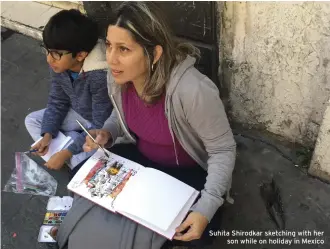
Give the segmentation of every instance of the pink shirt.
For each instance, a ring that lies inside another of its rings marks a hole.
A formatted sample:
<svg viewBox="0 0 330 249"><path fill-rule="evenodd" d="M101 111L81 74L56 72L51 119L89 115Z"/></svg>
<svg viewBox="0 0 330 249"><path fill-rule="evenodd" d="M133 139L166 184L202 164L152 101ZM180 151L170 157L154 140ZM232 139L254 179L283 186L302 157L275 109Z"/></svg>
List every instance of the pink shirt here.
<svg viewBox="0 0 330 249"><path fill-rule="evenodd" d="M159 164L167 166L177 166L173 140L170 132L167 119L165 115L165 96L152 105L148 105L139 98L133 85L129 83L127 90L124 90L122 94L123 109L126 122L130 130L138 137L137 144L138 150L147 158ZM197 164L186 152L182 147L177 139L175 137L175 143L178 160L180 166L195 166Z"/></svg>

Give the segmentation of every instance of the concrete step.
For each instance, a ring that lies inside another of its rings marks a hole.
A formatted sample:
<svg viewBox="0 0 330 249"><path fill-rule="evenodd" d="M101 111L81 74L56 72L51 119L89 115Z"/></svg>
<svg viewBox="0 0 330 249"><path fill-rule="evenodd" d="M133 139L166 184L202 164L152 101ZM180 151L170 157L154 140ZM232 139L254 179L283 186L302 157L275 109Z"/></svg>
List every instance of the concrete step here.
<svg viewBox="0 0 330 249"><path fill-rule="evenodd" d="M84 6L83 8L83 3L80 1L34 1L45 5L47 5L58 8L63 9L67 9L65 10L72 9L77 9L81 11L83 13L85 13Z"/></svg>
<svg viewBox="0 0 330 249"><path fill-rule="evenodd" d="M82 4L78 1L74 2L70 2L66 1L59 4L59 2L48 2L46 5L45 2L36 2L32 1L28 2L22 2L24 1L17 2L1 1L1 26L18 32L23 34L34 38L40 40L42 39L42 30L43 28L50 18L52 16L63 9L69 9L74 8L84 12Z"/></svg>

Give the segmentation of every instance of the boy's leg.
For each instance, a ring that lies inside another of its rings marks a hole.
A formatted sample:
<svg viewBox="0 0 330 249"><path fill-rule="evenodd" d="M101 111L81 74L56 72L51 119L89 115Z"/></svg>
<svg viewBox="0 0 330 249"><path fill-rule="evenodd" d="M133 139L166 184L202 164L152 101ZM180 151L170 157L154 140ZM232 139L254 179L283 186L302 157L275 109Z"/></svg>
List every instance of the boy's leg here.
<svg viewBox="0 0 330 249"><path fill-rule="evenodd" d="M89 129L91 126L91 122L85 119L75 111L71 108L70 108L61 126L60 130L64 132L77 131L82 131L81 127L79 125L76 121L77 120L87 129Z"/></svg>
<svg viewBox="0 0 330 249"><path fill-rule="evenodd" d="M88 158L92 156L96 151L97 150L92 150L94 151L86 152L82 152L78 154L73 156L70 160L70 165L68 166L72 169L74 168L83 161Z"/></svg>
<svg viewBox="0 0 330 249"><path fill-rule="evenodd" d="M82 125L87 129L90 129L92 123L85 119L71 108L70 109L66 117L63 122L61 127L61 131L67 136L69 136L74 140L79 136L82 130L78 123L77 124L76 120L79 120ZM68 166L72 169L80 163L91 156L96 152L94 151L90 151L92 152L82 152L72 157Z"/></svg>
<svg viewBox="0 0 330 249"><path fill-rule="evenodd" d="M70 162L68 165L70 168L72 170L83 161L84 161L88 158L92 156L96 151L97 150L94 150L90 152L82 152L78 154L73 156L70 160ZM65 132L63 130L63 132L66 136L70 136L74 141L79 135L80 137L80 133L75 131L71 131Z"/></svg>
<svg viewBox="0 0 330 249"><path fill-rule="evenodd" d="M45 109L41 109L43 110L36 111L31 113L26 116L25 121L25 125L27 130L31 136L34 141L38 140L40 137L41 129L41 125Z"/></svg>
<svg viewBox="0 0 330 249"><path fill-rule="evenodd" d="M64 133L72 131L81 131L81 127L79 125L76 121L78 119L86 129L90 129L91 123L87 120L82 117L71 108L70 108L60 128L60 130L64 132ZM27 116L25 119L25 125L27 129L34 141L38 140L40 138L41 128L42 121L44 113L46 109L41 109L43 110L36 111L29 114Z"/></svg>

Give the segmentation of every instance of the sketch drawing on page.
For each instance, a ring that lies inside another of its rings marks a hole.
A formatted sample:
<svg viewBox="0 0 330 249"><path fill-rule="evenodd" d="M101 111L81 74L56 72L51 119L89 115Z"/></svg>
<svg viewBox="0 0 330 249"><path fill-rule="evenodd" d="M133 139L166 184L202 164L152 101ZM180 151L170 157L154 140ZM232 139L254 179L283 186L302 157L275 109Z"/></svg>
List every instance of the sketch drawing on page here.
<svg viewBox="0 0 330 249"><path fill-rule="evenodd" d="M120 193L131 176L135 175L136 171L132 169L125 167L123 163L116 160L108 160L105 158L99 158L99 159L89 172L82 182L87 188L92 197L100 197L98 198L109 197L114 198Z"/></svg>

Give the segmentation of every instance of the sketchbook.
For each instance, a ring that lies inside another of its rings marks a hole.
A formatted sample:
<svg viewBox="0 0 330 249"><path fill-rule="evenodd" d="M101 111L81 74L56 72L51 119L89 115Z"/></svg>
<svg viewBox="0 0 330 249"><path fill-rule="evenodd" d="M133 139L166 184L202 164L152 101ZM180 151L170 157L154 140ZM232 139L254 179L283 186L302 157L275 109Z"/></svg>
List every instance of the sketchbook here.
<svg viewBox="0 0 330 249"><path fill-rule="evenodd" d="M180 225L198 196L199 191L169 175L155 169L146 167L112 153L109 152L111 158L106 158L103 151L99 149L79 170L67 186L69 190L101 206L110 211L119 213L136 222L171 240L172 240L175 233L175 229Z"/></svg>
<svg viewBox="0 0 330 249"><path fill-rule="evenodd" d="M68 147L73 141L71 137L69 136L65 136L62 132L58 132L58 133L57 137L52 139L47 153L43 156L40 156L47 162L51 157L51 156L63 149ZM31 145L31 147L32 147L39 142L42 138L41 136L36 142Z"/></svg>

